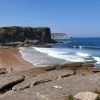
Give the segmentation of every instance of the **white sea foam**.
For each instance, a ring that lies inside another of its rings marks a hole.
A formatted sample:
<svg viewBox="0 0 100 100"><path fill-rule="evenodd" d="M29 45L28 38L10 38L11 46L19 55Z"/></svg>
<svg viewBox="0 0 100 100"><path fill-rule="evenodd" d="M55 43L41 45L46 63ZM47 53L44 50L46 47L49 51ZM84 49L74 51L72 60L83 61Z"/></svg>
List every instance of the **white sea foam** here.
<svg viewBox="0 0 100 100"><path fill-rule="evenodd" d="M28 48L24 47L20 47L19 50L19 51L21 54L23 59L31 63L35 66L38 66L36 65L41 66L40 63L35 61L35 59L33 59L33 54L30 52L28 52Z"/></svg>
<svg viewBox="0 0 100 100"><path fill-rule="evenodd" d="M76 55L83 57L87 57L92 56L90 54L81 52L77 52Z"/></svg>
<svg viewBox="0 0 100 100"><path fill-rule="evenodd" d="M65 43L70 43L72 41L65 41L67 42L62 42Z"/></svg>
<svg viewBox="0 0 100 100"><path fill-rule="evenodd" d="M100 64L100 57L92 57L97 61L96 64Z"/></svg>
<svg viewBox="0 0 100 100"><path fill-rule="evenodd" d="M84 62L85 61L84 58L74 55L62 54L65 52L62 52L59 50L51 48L42 48L34 47L34 49L40 52L45 53L50 56L58 58L63 59L67 61L74 62Z"/></svg>

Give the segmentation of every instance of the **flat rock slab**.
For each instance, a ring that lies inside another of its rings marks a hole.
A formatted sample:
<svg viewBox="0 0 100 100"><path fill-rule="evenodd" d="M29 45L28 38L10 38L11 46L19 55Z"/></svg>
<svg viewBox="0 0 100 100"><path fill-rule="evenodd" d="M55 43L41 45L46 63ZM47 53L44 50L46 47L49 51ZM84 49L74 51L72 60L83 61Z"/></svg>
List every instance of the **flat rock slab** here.
<svg viewBox="0 0 100 100"><path fill-rule="evenodd" d="M54 80L63 78L64 77L68 77L72 75L74 75L74 71L70 70L56 70L52 71L43 73L45 74L40 74L34 77L25 79L26 80L21 83L13 87L13 88L15 91L19 91L29 87L31 86L31 87L39 84L49 82Z"/></svg>
<svg viewBox="0 0 100 100"><path fill-rule="evenodd" d="M80 92L84 92L89 91L89 92L93 91L92 92L96 90L96 89L100 90L100 73L95 74L81 75L73 75L69 77L66 77L59 79L44 83L40 84L24 90L22 91L17 92L12 95L1 98L0 99L1 100L65 100L65 97L71 94L74 95L75 95ZM53 88L55 87L53 86L59 86L63 88L61 89Z"/></svg>
<svg viewBox="0 0 100 100"><path fill-rule="evenodd" d="M97 94L90 92L81 92L79 93L74 96L74 100L99 100L99 98L98 94Z"/></svg>
<svg viewBox="0 0 100 100"><path fill-rule="evenodd" d="M9 96L9 95L5 97L0 98L0 100L65 100L65 97L61 95L57 95L53 94L54 95L49 95L45 93L38 92L23 90L25 91L20 91L20 93L15 93L11 95L13 96Z"/></svg>

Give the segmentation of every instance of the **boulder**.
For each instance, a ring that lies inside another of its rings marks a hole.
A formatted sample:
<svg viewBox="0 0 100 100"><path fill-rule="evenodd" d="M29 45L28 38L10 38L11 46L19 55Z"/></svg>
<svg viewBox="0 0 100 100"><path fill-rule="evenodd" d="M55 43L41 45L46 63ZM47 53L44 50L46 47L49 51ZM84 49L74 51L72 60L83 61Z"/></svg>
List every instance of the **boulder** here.
<svg viewBox="0 0 100 100"><path fill-rule="evenodd" d="M99 100L99 98L98 94L97 94L90 92L81 92L79 93L74 96L74 100Z"/></svg>

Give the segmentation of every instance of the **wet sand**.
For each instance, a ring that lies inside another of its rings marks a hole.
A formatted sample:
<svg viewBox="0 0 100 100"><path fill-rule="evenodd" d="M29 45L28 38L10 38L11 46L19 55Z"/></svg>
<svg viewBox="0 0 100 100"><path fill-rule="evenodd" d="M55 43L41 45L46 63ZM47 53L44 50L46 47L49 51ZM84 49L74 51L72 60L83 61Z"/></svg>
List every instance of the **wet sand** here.
<svg viewBox="0 0 100 100"><path fill-rule="evenodd" d="M12 71L11 70L15 72L17 72L31 69L33 68L33 65L30 63L22 59L20 52L19 54L19 49L17 48L1 48L0 51L0 68L7 68L8 71Z"/></svg>

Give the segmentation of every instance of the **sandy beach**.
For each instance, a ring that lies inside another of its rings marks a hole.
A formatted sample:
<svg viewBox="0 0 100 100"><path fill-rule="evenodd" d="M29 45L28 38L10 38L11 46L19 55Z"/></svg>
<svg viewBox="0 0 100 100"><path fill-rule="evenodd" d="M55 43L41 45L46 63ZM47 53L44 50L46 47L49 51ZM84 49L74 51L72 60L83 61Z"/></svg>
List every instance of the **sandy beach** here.
<svg viewBox="0 0 100 100"><path fill-rule="evenodd" d="M17 48L3 48L1 49L0 50L0 68L7 68L8 71L11 71L11 69L15 72L17 72L30 69L34 66L32 64L22 59L20 52L19 54L19 49Z"/></svg>

